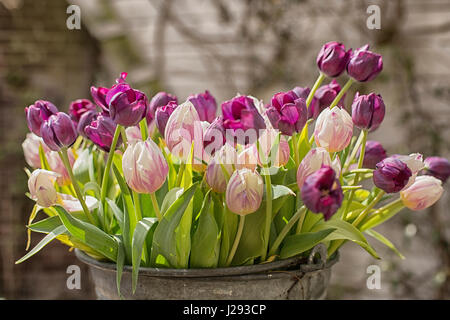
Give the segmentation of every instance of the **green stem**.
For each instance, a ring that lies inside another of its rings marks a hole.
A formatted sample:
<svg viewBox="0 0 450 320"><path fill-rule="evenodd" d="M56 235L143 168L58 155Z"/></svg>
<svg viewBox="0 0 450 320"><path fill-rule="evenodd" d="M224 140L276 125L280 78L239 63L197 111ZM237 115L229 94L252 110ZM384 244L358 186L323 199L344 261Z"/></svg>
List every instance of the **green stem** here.
<svg viewBox="0 0 450 320"><path fill-rule="evenodd" d="M300 162L299 159L298 145L297 134L295 131L292 136L293 151L294 155L294 159L296 166L297 167L298 167Z"/></svg>
<svg viewBox="0 0 450 320"><path fill-rule="evenodd" d="M372 201L360 214L354 221L352 224L356 227L364 220L370 211L381 199L384 196L385 192L381 190L379 193Z"/></svg>
<svg viewBox="0 0 450 320"><path fill-rule="evenodd" d="M111 168L113 158L116 147L120 134L120 125L117 125L114 135L109 154L108 155L107 161L104 173L103 173L101 193L101 199L102 205L105 201L106 197L108 180Z"/></svg>
<svg viewBox="0 0 450 320"><path fill-rule="evenodd" d="M123 126L120 126L120 130L123 142L125 149L126 150L128 146L128 141L125 129Z"/></svg>
<svg viewBox="0 0 450 320"><path fill-rule="evenodd" d="M272 219L272 196L271 179L267 168L267 171L265 175L266 193L266 207L265 228L264 235L265 245L264 247L265 249L262 255L262 261L266 260L268 248L269 244L270 230Z"/></svg>
<svg viewBox="0 0 450 320"><path fill-rule="evenodd" d="M135 212L135 218L137 223L142 220L142 213L140 200L139 193L133 190L132 192L134 204ZM144 241L142 253L143 255L143 259L147 264L148 260L148 255L146 243Z"/></svg>
<svg viewBox="0 0 450 320"><path fill-rule="evenodd" d="M391 202L382 207L377 209L370 217L366 223L364 223L361 227L361 231L365 231L367 228L363 227L366 225L373 219L387 210L389 211L394 207L398 206L399 205L403 206L403 204L401 198L398 198L398 199Z"/></svg>
<svg viewBox="0 0 450 320"><path fill-rule="evenodd" d="M352 78L349 78L345 85L344 86L332 102L330 106L328 107L331 109L337 105L337 104L341 99L346 92L351 86L354 81Z"/></svg>
<svg viewBox="0 0 450 320"><path fill-rule="evenodd" d="M278 249L278 248L288 233L296 222L302 217L303 217L306 212L306 207L302 206L291 218L288 223L284 226L280 233L275 240L270 249L268 255L269 257L275 255Z"/></svg>
<svg viewBox="0 0 450 320"><path fill-rule="evenodd" d="M240 241L242 235L245 222L245 217L243 214L240 218L237 232L231 249L229 254L225 265L226 267L230 266L235 254Z"/></svg>
<svg viewBox="0 0 450 320"><path fill-rule="evenodd" d="M155 213L159 221L163 220L162 219L162 217L157 200L155 194L156 193L150 193L150 195L153 207L155 211Z"/></svg>
<svg viewBox="0 0 450 320"><path fill-rule="evenodd" d="M146 118L145 118L141 120L139 124L142 137L143 141L144 141L148 139L148 127Z"/></svg>
<svg viewBox="0 0 450 320"><path fill-rule="evenodd" d="M67 170L76 194L78 199L80 202L84 212L90 223L96 226L97 224L94 219L87 206L84 199L77 181L72 170L68 156L66 147L60 149L59 155L66 169Z"/></svg>
<svg viewBox="0 0 450 320"><path fill-rule="evenodd" d="M179 171L177 177L176 183L176 187L180 187L181 185L181 183L184 172L186 165L184 162L181 162L179 169Z"/></svg>
<svg viewBox="0 0 450 320"><path fill-rule="evenodd" d="M308 109L313 99L316 91L319 87L325 78L325 76L321 71L313 86L306 100L306 105Z"/></svg>
<svg viewBox="0 0 450 320"><path fill-rule="evenodd" d="M296 228L296 234L300 234L302 229L305 218L308 211L309 210L303 210Z"/></svg>
<svg viewBox="0 0 450 320"><path fill-rule="evenodd" d="M360 133L360 134L357 141L354 146L349 158L346 161L344 165L344 167L342 171L345 172L348 168L351 163L351 162L355 157L358 150L361 144L364 134L363 129Z"/></svg>

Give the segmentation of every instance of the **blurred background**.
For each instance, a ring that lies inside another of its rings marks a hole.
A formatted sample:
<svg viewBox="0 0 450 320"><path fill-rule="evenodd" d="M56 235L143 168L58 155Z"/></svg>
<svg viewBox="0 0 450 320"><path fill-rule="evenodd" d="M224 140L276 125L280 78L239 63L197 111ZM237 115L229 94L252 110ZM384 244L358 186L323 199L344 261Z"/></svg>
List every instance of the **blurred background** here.
<svg viewBox="0 0 450 320"><path fill-rule="evenodd" d="M27 190L25 168L21 145L27 132L24 108L38 99L50 100L62 110L67 111L70 101L80 98L90 98L89 87L95 85L110 86L122 71L128 72L130 84L144 91L150 97L162 90L176 94L181 101L191 94L209 90L219 102L230 99L237 93L254 95L267 102L274 93L298 86L312 86L318 74L314 59L324 42L335 40L355 49L369 42L372 50L383 54L384 70L376 80L362 86L354 85L345 105L350 108L353 93L375 91L383 96L387 109L386 121L368 138L380 141L390 153L421 152L424 156L439 155L450 158L450 0L387 0L383 1L343 0L155 0L0 0L0 299L88 299L94 296L86 269L65 246L55 242L20 266L13 263L25 254L26 236L25 225L33 204L24 194ZM351 242L341 250L341 260L334 268L328 299L450 299L450 187L445 185L446 193L437 205L424 212L405 211L377 230L392 240L407 259L402 260L385 248L373 243L383 260L377 261ZM66 269L71 263L82 267L82 285L80 290L68 290ZM381 290L369 290L366 285L369 265L378 265L381 269ZM71 14L65 11L73 3L81 8L81 30L69 30L65 23ZM367 13L368 6L376 4L380 8L381 29L368 29L367 20L374 12ZM33 234L32 246L38 242L42 236ZM343 86L345 77L337 81Z"/></svg>

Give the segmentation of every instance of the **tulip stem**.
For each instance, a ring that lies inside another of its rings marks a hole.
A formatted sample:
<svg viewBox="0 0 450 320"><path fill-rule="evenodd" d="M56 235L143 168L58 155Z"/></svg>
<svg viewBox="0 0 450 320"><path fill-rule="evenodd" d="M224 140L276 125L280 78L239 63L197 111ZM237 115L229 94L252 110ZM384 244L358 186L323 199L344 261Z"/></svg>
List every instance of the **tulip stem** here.
<svg viewBox="0 0 450 320"><path fill-rule="evenodd" d="M378 194L371 202L360 214L353 222L352 225L354 225L356 228L360 224L362 220L366 218L367 215L374 206L381 200L385 193L383 190L380 190L380 192Z"/></svg>
<svg viewBox="0 0 450 320"><path fill-rule="evenodd" d="M308 109L314 97L314 95L316 91L319 87L325 78L326 77L321 71L313 86L306 100L306 105Z"/></svg>
<svg viewBox="0 0 450 320"><path fill-rule="evenodd" d="M265 228L264 237L265 245L264 247L265 249L262 255L262 261L265 261L266 259L269 243L270 231L272 219L272 195L271 176L270 178L268 167L265 175L266 193L266 207Z"/></svg>
<svg viewBox="0 0 450 320"><path fill-rule="evenodd" d="M293 151L294 155L294 161L297 168L299 165L299 158L298 145L297 134L295 131L292 136Z"/></svg>
<svg viewBox="0 0 450 320"><path fill-rule="evenodd" d="M270 248L268 256L270 257L276 254L278 248L286 236L293 226L299 219L304 218L305 214L307 210L305 206L302 206L302 207L298 209L296 213L293 215L289 221L283 228L277 237L272 245L272 247Z"/></svg>
<svg viewBox="0 0 450 320"><path fill-rule="evenodd" d="M157 200L155 194L156 193L150 193L150 196L155 213L159 221L163 220L162 219L162 217Z"/></svg>
<svg viewBox="0 0 450 320"><path fill-rule="evenodd" d="M308 211L305 207L305 210L302 211L300 217L300 219L297 225L296 230L296 234L300 234L302 229L305 218Z"/></svg>
<svg viewBox="0 0 450 320"><path fill-rule="evenodd" d="M90 223L96 226L97 224L94 219L87 206L84 199L77 181L72 170L68 156L67 149L67 147L62 147L59 153L59 154L62 161L68 173L78 199L80 202L84 212Z"/></svg>
<svg viewBox="0 0 450 320"><path fill-rule="evenodd" d="M351 78L350 77L344 86L339 92L335 98L332 102L329 107L331 109L336 106L341 99L351 86L353 84L354 80Z"/></svg>
<svg viewBox="0 0 450 320"><path fill-rule="evenodd" d="M245 222L245 215L241 215L240 218L237 232L231 249L229 254L225 265L226 267L230 266L232 261L234 257L238 246L242 235Z"/></svg>
<svg viewBox="0 0 450 320"><path fill-rule="evenodd" d="M181 185L183 175L185 170L186 164L183 162L181 162L178 173L176 183L176 187L180 187Z"/></svg>
<svg viewBox="0 0 450 320"><path fill-rule="evenodd" d="M357 141L354 146L351 155L350 153L350 157L348 157L344 165L343 172L346 172L351 163L355 157L358 150L361 144L364 134L363 130L361 130L361 132L359 136Z"/></svg>
<svg viewBox="0 0 450 320"><path fill-rule="evenodd" d="M122 126L120 126L120 130L124 146L125 150L127 149L128 145L128 140L126 134L125 128Z"/></svg>
<svg viewBox="0 0 450 320"><path fill-rule="evenodd" d="M148 127L146 118L144 117L145 118L141 120L139 124L142 137L142 140L145 141L148 139Z"/></svg>

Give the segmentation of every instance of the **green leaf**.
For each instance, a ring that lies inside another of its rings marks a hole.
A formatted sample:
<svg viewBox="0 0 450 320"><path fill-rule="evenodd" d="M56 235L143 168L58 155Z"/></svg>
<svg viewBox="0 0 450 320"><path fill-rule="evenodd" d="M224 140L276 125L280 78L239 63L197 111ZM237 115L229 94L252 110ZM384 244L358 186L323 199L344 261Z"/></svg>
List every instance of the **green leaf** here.
<svg viewBox="0 0 450 320"><path fill-rule="evenodd" d="M158 255L163 256L173 268L186 268L188 262L185 254L179 255L177 244L177 230L188 206L198 186L198 182L184 192L168 209L156 228L153 239L151 254L151 265L155 265Z"/></svg>
<svg viewBox="0 0 450 320"><path fill-rule="evenodd" d="M61 206L55 206L55 207L62 222L72 236L88 246L92 248L112 261L116 261L118 246L116 241L112 237L101 230L97 227L89 223L77 219L72 216Z"/></svg>
<svg viewBox="0 0 450 320"><path fill-rule="evenodd" d="M15 263L15 264L19 264L23 262L31 257L37 253L44 247L58 236L66 232L67 232L67 230L65 226L61 225L59 226L58 226L44 237L33 249Z"/></svg>
<svg viewBox="0 0 450 320"><path fill-rule="evenodd" d="M217 267L218 263L220 248L220 231L215 220L210 190L204 199L201 211L200 212L198 224L197 228L192 238L192 243L190 263L190 268L213 268Z"/></svg>
<svg viewBox="0 0 450 320"><path fill-rule="evenodd" d="M108 198L106 198L106 201L116 219L117 222L122 232L124 231L124 214L123 212L117 205L114 201Z"/></svg>
<svg viewBox="0 0 450 320"><path fill-rule="evenodd" d="M339 240L349 240L354 242L358 244L374 257L379 259L379 257L375 250L371 247L362 233L355 227L349 223L345 221L341 220L330 220L328 221L322 221L317 224L311 231L314 232L331 228L336 228L336 230L329 235L327 237L324 241Z"/></svg>
<svg viewBox="0 0 450 320"><path fill-rule="evenodd" d="M114 236L115 239L118 244L117 258L116 265L117 270L116 275L116 282L118 293L120 299L123 299L123 297L120 290L121 282L125 260L125 250L121 236Z"/></svg>
<svg viewBox="0 0 450 320"><path fill-rule="evenodd" d="M90 181L89 170L90 163L91 163L93 158L91 153L89 149L84 149L80 154L79 152L78 156L73 165L73 172L75 176L76 180L82 184L84 184Z"/></svg>
<svg viewBox="0 0 450 320"><path fill-rule="evenodd" d="M374 228L375 227L383 223L388 220L394 216L404 208L404 207L401 201L397 201L399 202L393 204L393 205L386 209L381 211L379 211L375 214L374 214L361 226L361 230L363 231Z"/></svg>
<svg viewBox="0 0 450 320"><path fill-rule="evenodd" d="M132 245L132 292L135 293L138 278L138 274L141 263L142 254L145 241L150 230L157 220L156 218L143 218L136 226L133 236Z"/></svg>
<svg viewBox="0 0 450 320"><path fill-rule="evenodd" d="M225 266L226 262L236 234L238 226L238 216L225 207L223 211L222 223L221 244L219 258L219 266ZM256 213L246 216L246 221L251 216ZM245 223L244 225L243 237L245 235ZM262 230L260 229L254 229L257 230Z"/></svg>
<svg viewBox="0 0 450 320"><path fill-rule="evenodd" d="M174 187L167 193L162 203L160 211L163 216L164 214L167 210L183 192L184 191L183 188L178 187Z"/></svg>
<svg viewBox="0 0 450 320"><path fill-rule="evenodd" d="M39 146L39 156L41 164L41 168L45 170L51 170L51 169L49 165L43 148L42 143L40 143Z"/></svg>
<svg viewBox="0 0 450 320"><path fill-rule="evenodd" d="M309 142L308 133L308 125L305 125L302 130L299 138L298 141L299 161L301 161L310 150L311 148L311 146Z"/></svg>
<svg viewBox="0 0 450 320"><path fill-rule="evenodd" d="M49 233L56 229L57 227L62 225L62 223L59 217L60 216L53 216L47 218L31 224L27 226L31 231L48 234Z"/></svg>
<svg viewBox="0 0 450 320"><path fill-rule="evenodd" d="M393 243L379 233L373 230L367 230L364 232L377 240L382 243L390 249L402 259L406 259L405 258L397 249L393 244Z"/></svg>
<svg viewBox="0 0 450 320"><path fill-rule="evenodd" d="M283 259L289 258L300 254L312 248L316 245L322 241L331 233L337 229L334 228L330 228L322 230L315 232L308 232L289 236L285 238L280 254L280 258Z"/></svg>

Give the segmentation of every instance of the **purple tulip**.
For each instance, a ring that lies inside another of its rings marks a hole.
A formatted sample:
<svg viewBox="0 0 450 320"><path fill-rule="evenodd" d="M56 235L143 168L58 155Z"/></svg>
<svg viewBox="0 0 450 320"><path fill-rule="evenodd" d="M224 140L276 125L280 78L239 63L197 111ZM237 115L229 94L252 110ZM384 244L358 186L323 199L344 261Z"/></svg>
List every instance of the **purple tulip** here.
<svg viewBox="0 0 450 320"><path fill-rule="evenodd" d="M271 105L267 108L266 113L270 121L274 128L280 130L282 134L292 136L293 132L300 132L303 128L307 119L307 111L305 99L298 97L294 90L286 92L281 92L274 95L271 101Z"/></svg>
<svg viewBox="0 0 450 320"><path fill-rule="evenodd" d="M381 144L377 141L374 141L370 140L366 142L365 153L363 161L363 167L366 168L374 169L376 168L376 164L383 160L387 157L387 154L385 150ZM360 151L360 149L359 149L357 157L359 157Z"/></svg>
<svg viewBox="0 0 450 320"><path fill-rule="evenodd" d="M209 154L212 155L222 147L226 143L226 138L223 117L219 115L209 126L205 131L203 135L203 142L205 151Z"/></svg>
<svg viewBox="0 0 450 320"><path fill-rule="evenodd" d="M136 125L143 119L146 114L148 104L148 100L145 94L138 90L133 89L130 85L125 82L125 75L116 81L119 82L109 90L106 96L106 102L109 107L109 113L112 120L118 124L127 127Z"/></svg>
<svg viewBox="0 0 450 320"><path fill-rule="evenodd" d="M187 99L189 101L193 104L196 109L201 121L206 121L211 123L215 119L217 110L217 104L215 98L206 90L205 92L189 96Z"/></svg>
<svg viewBox="0 0 450 320"><path fill-rule="evenodd" d="M178 106L177 101L169 101L166 105L158 107L155 114L156 125L159 131L163 138L164 138L165 133L165 129L169 118L172 113Z"/></svg>
<svg viewBox="0 0 450 320"><path fill-rule="evenodd" d="M369 51L369 45L367 44L354 52L351 56L347 66L347 72L349 76L356 80L360 82L364 82L372 80L382 71L383 65L382 56L373 52Z"/></svg>
<svg viewBox="0 0 450 320"><path fill-rule="evenodd" d="M383 100L381 96L374 93L367 95L361 95L360 96L358 92L355 96L352 106L352 118L353 122L358 128L362 129L366 129L370 131L376 130L380 125L384 118L385 114L385 106Z"/></svg>
<svg viewBox="0 0 450 320"><path fill-rule="evenodd" d="M41 127L44 122L49 119L51 115L56 114L58 111L57 107L52 104L51 102L42 100L37 100L34 104L29 106L30 107L25 108L26 117L28 126L31 132L41 137Z"/></svg>
<svg viewBox="0 0 450 320"><path fill-rule="evenodd" d="M433 176L439 179L445 184L446 180L450 177L450 163L446 158L438 157L427 157L424 162L425 164L425 174Z"/></svg>
<svg viewBox="0 0 450 320"><path fill-rule="evenodd" d="M412 175L412 172L407 165L407 164L400 160L390 157L384 159L376 165L376 169L373 173L373 180L375 185L379 188L383 190L387 193L394 193L398 192L404 188L407 184L409 180Z"/></svg>
<svg viewBox="0 0 450 320"><path fill-rule="evenodd" d="M149 123L156 117L156 113L157 109L166 105L170 103L168 102L173 102L178 105L178 98L175 96L165 92L159 92L151 99L148 110L146 115L147 123Z"/></svg>
<svg viewBox="0 0 450 320"><path fill-rule="evenodd" d="M81 116L78 122L77 127L77 132L82 136L87 138L87 136L85 132L85 128L93 122L100 114L95 110L90 110L81 115Z"/></svg>
<svg viewBox="0 0 450 320"><path fill-rule="evenodd" d="M351 53L351 48L347 52L344 45L337 42L333 41L325 44L321 49L318 55L316 60L318 67L322 73L330 77L336 77L340 75L345 69L349 60Z"/></svg>
<svg viewBox="0 0 450 320"><path fill-rule="evenodd" d="M321 213L324 215L324 219L327 220L331 218L341 206L343 198L343 193L338 179L336 179L336 173L330 166L321 166L323 167L307 177L301 189L301 196L304 204L309 210L315 213Z"/></svg>
<svg viewBox="0 0 450 320"><path fill-rule="evenodd" d="M108 88L102 87L98 87L92 86L90 89L91 95L94 101L102 110L108 114L109 114L109 108L106 102L106 96L109 90Z"/></svg>
<svg viewBox="0 0 450 320"><path fill-rule="evenodd" d="M80 119L83 114L89 111L96 110L96 106L90 100L86 99L79 99L70 103L69 110L69 114L71 118L74 122L78 123Z"/></svg>
<svg viewBox="0 0 450 320"><path fill-rule="evenodd" d="M99 147L104 151L109 152L110 150L116 128L116 125L112 119L107 116L99 114L96 119L91 122L92 123L85 128L85 132L88 138ZM120 137L118 143L121 143Z"/></svg>
<svg viewBox="0 0 450 320"><path fill-rule="evenodd" d="M62 112L58 112L52 115L42 124L41 131L42 137L45 143L50 149L54 151L58 151L62 148L71 146L75 141L78 135L74 124L69 115Z"/></svg>
<svg viewBox="0 0 450 320"><path fill-rule="evenodd" d="M253 99L247 96L242 95L233 98L233 99L223 102L221 106L224 119L224 129L230 129L235 134L237 130L241 129L245 132L250 129L256 130L255 140L258 135L260 129L264 129L266 126L263 118L256 107ZM255 142L248 139L244 143L250 143Z"/></svg>
<svg viewBox="0 0 450 320"><path fill-rule="evenodd" d="M315 103L311 104L308 109L308 119L312 118L317 119L318 116L325 108L330 106L332 102L341 90L340 86L334 78L332 82L317 89L317 90L314 96ZM342 108L344 105L345 93L337 105Z"/></svg>

